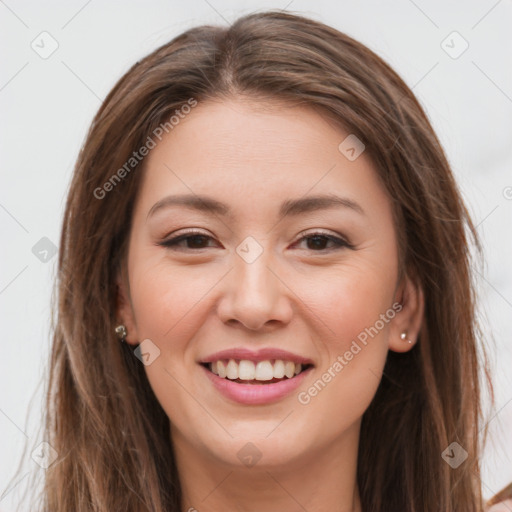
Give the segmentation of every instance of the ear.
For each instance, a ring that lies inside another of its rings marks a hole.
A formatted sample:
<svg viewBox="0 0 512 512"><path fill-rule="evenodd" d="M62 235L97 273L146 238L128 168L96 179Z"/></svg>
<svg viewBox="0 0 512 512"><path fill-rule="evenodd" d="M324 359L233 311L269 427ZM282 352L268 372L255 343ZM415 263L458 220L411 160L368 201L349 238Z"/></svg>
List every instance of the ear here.
<svg viewBox="0 0 512 512"><path fill-rule="evenodd" d="M134 345L139 344L136 323L130 296L129 285L126 273L118 272L116 280L117 291L116 304L116 315L119 322L115 325L123 324L126 328L127 334L125 340L128 343Z"/></svg>
<svg viewBox="0 0 512 512"><path fill-rule="evenodd" d="M395 294L395 301L402 305L402 308L390 322L390 330L389 349L396 352L407 352L416 344L422 324L424 313L424 295L421 286L409 276L405 275L400 283ZM405 333L405 339L402 339L402 333Z"/></svg>

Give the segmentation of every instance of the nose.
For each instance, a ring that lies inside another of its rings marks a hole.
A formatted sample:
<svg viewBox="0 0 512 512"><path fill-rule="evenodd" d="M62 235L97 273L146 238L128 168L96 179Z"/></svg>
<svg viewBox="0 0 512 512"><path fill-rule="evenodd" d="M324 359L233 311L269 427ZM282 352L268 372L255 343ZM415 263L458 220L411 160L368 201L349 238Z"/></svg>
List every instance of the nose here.
<svg viewBox="0 0 512 512"><path fill-rule="evenodd" d="M266 255L269 251L265 250L258 259L250 263L247 262L237 254L234 255L234 269L226 277L225 285L226 287L217 307L217 314L224 323L239 327L244 327L250 330L267 330L288 324L292 317L293 312L291 300L292 293L286 283L279 274L274 265Z"/></svg>

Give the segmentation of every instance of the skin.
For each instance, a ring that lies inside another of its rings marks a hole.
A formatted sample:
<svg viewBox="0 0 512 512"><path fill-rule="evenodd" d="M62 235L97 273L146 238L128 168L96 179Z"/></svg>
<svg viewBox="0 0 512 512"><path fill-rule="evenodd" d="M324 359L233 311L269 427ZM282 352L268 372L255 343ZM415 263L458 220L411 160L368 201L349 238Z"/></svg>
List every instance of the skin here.
<svg viewBox="0 0 512 512"><path fill-rule="evenodd" d="M135 345L148 338L160 349L160 355L145 369L153 391L171 421L171 432L183 493L182 510L295 512L300 511L362 511L356 481L357 452L361 419L377 390L388 350L404 352L414 347L423 314L423 293L407 278L399 280L397 241L390 200L366 152L350 162L337 148L348 134L308 107L291 107L274 102L236 97L198 104L146 157L143 183L136 201L127 257L127 279L119 278L119 317L128 330L127 342ZM196 361L214 352L235 347L259 348L275 346L312 359L315 367L297 391L275 403L255 406L241 405L227 399L215 389ZM297 393L309 389L363 331L371 326L398 301L403 307L306 406L298 402ZM164 208L147 218L153 205L167 195L192 193L208 195L231 206L233 217L223 217L176 206ZM342 207L277 217L281 201L324 193L342 196L357 202L365 213ZM264 252L250 265L235 250L248 235L257 240ZM157 244L180 234L189 227L211 238L181 242L178 248L167 248ZM325 239L316 244L301 237L318 231L348 239L355 248L339 247ZM236 454L250 441L262 455L254 467L246 467ZM405 330L411 345L399 337Z"/></svg>
<svg viewBox="0 0 512 512"><path fill-rule="evenodd" d="M508 499L506 500L501 502L495 505L488 509L488 512L510 512L512 509L512 499Z"/></svg>

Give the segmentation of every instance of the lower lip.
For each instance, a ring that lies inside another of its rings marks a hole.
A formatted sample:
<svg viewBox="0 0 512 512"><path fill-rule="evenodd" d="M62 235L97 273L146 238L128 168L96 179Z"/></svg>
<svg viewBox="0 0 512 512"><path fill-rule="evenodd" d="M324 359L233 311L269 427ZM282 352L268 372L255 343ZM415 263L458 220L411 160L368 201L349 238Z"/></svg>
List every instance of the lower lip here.
<svg viewBox="0 0 512 512"><path fill-rule="evenodd" d="M217 390L226 397L236 402L251 405L258 405L272 403L280 400L293 392L302 382L306 376L314 367L310 367L299 374L290 379L286 379L282 381L270 384L243 384L232 381L226 378L221 378L202 365L200 365Z"/></svg>

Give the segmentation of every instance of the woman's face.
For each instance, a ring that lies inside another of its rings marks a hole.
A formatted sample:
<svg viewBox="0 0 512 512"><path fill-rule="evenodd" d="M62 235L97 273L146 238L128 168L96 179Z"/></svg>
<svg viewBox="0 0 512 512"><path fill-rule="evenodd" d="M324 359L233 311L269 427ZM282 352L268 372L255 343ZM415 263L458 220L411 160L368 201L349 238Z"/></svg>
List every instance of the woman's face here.
<svg viewBox="0 0 512 512"><path fill-rule="evenodd" d="M360 143L306 107L294 108L240 99L200 103L166 135L147 156L145 174L135 207L127 261L129 289L121 283L120 315L128 330L128 343L142 343L144 367L156 397L170 419L172 438L178 454L201 454L208 461L233 467L258 463L261 467L306 462L317 452L338 445L357 447L360 421L378 388L388 349L404 351L414 346L399 338L404 329L413 342L419 326L414 291L409 281L398 282L397 243L390 200L366 152ZM166 241L181 238L166 247Z"/></svg>

